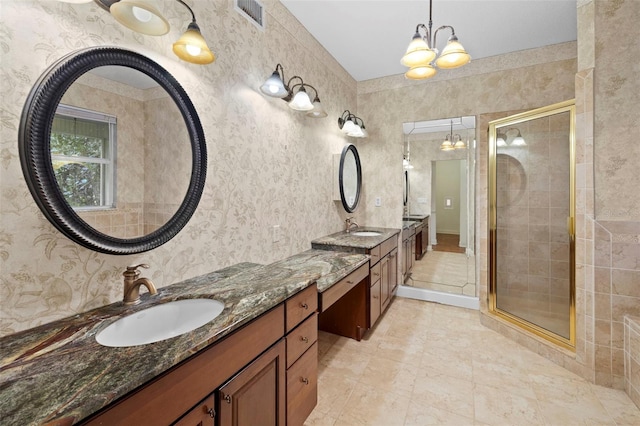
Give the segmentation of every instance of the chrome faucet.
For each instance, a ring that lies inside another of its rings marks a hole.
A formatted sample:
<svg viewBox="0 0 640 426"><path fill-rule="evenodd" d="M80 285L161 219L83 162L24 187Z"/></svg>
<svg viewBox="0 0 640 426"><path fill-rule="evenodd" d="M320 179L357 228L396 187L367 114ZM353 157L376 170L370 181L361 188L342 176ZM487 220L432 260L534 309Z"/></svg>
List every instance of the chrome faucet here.
<svg viewBox="0 0 640 426"><path fill-rule="evenodd" d="M355 222L352 222L353 217L350 217L345 220L346 226L346 232L348 233L350 232L352 227L358 228L359 225Z"/></svg>
<svg viewBox="0 0 640 426"><path fill-rule="evenodd" d="M141 267L149 269L149 265L145 264L138 264L140 265L127 266L126 270L123 274L124 278L124 296L123 301L125 305L134 305L140 302L139 290L141 285L144 285L148 290L151 295L157 294L157 290L151 280L147 278L140 278L141 272L137 269Z"/></svg>

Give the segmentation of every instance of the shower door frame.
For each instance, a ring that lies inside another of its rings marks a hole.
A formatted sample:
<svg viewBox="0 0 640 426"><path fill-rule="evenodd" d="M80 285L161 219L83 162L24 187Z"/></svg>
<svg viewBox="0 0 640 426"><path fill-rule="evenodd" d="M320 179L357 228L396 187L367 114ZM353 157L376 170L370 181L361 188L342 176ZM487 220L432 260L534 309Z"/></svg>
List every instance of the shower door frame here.
<svg viewBox="0 0 640 426"><path fill-rule="evenodd" d="M576 342L576 300L575 277L575 204L576 147L575 128L575 99L570 100L525 112L489 122L489 257L489 290L488 299L489 313L564 348L575 352ZM568 112L570 117L570 145L569 216L567 222L569 237L570 258L569 277L570 282L569 339L508 312L499 309L497 305L497 164L496 130L498 129L557 114Z"/></svg>

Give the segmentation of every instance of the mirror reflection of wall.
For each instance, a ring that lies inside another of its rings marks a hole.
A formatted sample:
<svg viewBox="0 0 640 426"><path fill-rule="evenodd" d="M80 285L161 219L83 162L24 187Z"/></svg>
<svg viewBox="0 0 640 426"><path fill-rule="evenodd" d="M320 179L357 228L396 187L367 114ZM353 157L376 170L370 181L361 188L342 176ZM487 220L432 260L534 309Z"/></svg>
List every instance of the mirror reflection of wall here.
<svg viewBox="0 0 640 426"><path fill-rule="evenodd" d="M96 68L83 75L70 86L60 103L71 108L58 108L57 115L66 114L64 119L54 120L62 133L69 134L74 131L74 138L83 138L81 129L88 131L87 119L71 116L68 111L74 111L81 116L101 116L110 117L112 132L111 137L107 136L107 144L97 142L96 138L85 139L101 146L90 152L84 149L80 155L95 156L103 153L108 157L98 161L99 166L94 166L92 189L94 200L81 202L78 196L72 195L72 178L67 173L67 182L63 192L80 217L96 230L118 238L133 238L150 234L168 221L178 209L188 189L192 159L189 136L179 109L169 95L150 77L139 71L119 66L106 66ZM82 190L88 191L87 167L78 165L74 168L82 170L75 177L78 195ZM113 166L113 179L111 177L105 162Z"/></svg>

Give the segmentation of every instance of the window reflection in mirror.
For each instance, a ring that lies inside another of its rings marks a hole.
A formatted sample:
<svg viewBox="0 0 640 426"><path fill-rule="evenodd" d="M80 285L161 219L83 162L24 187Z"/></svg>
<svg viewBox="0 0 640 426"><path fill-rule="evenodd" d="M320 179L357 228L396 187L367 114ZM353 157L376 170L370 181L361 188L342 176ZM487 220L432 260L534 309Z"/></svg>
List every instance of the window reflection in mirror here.
<svg viewBox="0 0 640 426"><path fill-rule="evenodd" d="M429 216L429 230L428 253L416 262L411 279L406 284L418 288L467 296L476 296L475 246L475 117L469 116L403 123L404 141L403 190L407 195L403 219ZM465 143L463 148L459 143L457 149L442 149L445 141ZM437 171L450 173L444 175Z"/></svg>
<svg viewBox="0 0 640 426"><path fill-rule="evenodd" d="M73 83L65 93L58 107L51 135L52 160L62 167L54 166L59 186L67 201L81 218L98 231L119 238L134 238L150 234L166 223L177 211L189 187L192 156L189 135L182 116L176 104L154 79L137 70L122 66L102 66L91 70Z"/></svg>

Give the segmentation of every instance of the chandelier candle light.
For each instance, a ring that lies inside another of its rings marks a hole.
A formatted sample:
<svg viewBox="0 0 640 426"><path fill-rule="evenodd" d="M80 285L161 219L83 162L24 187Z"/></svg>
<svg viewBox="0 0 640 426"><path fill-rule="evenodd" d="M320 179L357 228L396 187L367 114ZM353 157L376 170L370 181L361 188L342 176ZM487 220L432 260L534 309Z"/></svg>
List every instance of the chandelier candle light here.
<svg viewBox="0 0 640 426"><path fill-rule="evenodd" d="M401 60L402 65L409 67L405 74L405 78L417 80L426 79L434 76L437 72L435 66L444 69L453 69L467 64L472 59L459 42L453 27L446 25L440 27L433 32L432 29L432 0L429 0L429 18L428 27L423 24L418 24L414 36ZM451 29L451 35L448 40L447 44L438 58L438 50L436 47L436 41L437 33L443 29ZM424 37L420 32L421 29L425 31Z"/></svg>

